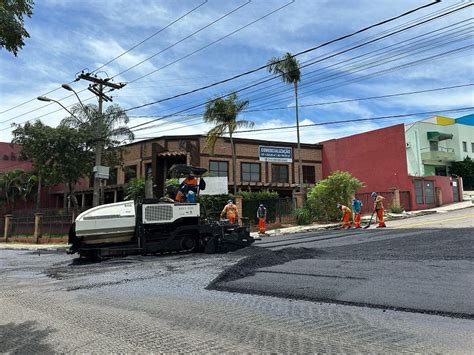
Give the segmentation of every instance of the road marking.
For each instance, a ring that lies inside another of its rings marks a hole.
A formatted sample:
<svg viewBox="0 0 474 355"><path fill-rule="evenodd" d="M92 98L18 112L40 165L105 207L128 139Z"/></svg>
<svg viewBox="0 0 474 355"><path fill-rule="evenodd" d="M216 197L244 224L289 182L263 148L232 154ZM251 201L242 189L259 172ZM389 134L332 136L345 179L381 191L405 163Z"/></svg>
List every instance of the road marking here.
<svg viewBox="0 0 474 355"><path fill-rule="evenodd" d="M459 220L470 218L472 219L473 217L472 213L471 215L467 215L459 217L455 217L446 219L439 221L432 221L420 223L405 225L399 226L394 228L397 229L411 227L413 227L425 225L430 225L442 223L450 221Z"/></svg>

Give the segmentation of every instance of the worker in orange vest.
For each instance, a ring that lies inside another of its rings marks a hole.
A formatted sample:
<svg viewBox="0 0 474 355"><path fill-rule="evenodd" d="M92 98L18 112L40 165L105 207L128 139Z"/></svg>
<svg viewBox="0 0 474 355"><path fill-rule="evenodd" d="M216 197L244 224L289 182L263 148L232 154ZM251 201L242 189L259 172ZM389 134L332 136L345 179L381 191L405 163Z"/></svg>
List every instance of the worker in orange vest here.
<svg viewBox="0 0 474 355"><path fill-rule="evenodd" d="M266 232L266 222L267 210L264 206L263 204L260 204L257 210L257 218L259 222L259 234L265 234Z"/></svg>
<svg viewBox="0 0 474 355"><path fill-rule="evenodd" d="M233 202L232 200L228 200L227 204L226 205L222 211L220 217L224 219L224 217L229 220L229 223L234 224L238 223L238 211L237 207Z"/></svg>
<svg viewBox="0 0 474 355"><path fill-rule="evenodd" d="M345 229L351 228L351 224L350 219L352 212L350 208L346 206L342 205L338 203L336 207L342 211L343 212L342 223L343 221L342 228Z"/></svg>
<svg viewBox="0 0 474 355"><path fill-rule="evenodd" d="M384 210L383 201L385 198L375 192L372 192L371 197L373 198L374 202L374 210L376 211L379 225L378 224L377 228L385 228L386 226L384 222Z"/></svg>
<svg viewBox="0 0 474 355"><path fill-rule="evenodd" d="M198 179L192 175L188 175L179 186L178 191L175 198L175 201L180 202L186 202L186 197L187 193L191 190L197 189L198 181Z"/></svg>
<svg viewBox="0 0 474 355"><path fill-rule="evenodd" d="M362 201L361 201L354 197L352 200L353 222L354 220L355 228L361 228L361 208L363 205Z"/></svg>

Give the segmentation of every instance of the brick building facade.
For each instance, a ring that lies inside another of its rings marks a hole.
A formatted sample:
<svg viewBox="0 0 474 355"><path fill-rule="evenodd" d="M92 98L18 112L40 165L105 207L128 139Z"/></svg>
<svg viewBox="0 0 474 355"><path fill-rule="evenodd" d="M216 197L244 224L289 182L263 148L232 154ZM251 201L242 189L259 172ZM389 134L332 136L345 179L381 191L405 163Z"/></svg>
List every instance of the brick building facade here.
<svg viewBox="0 0 474 355"><path fill-rule="evenodd" d="M114 167L110 169L110 177L104 188L104 202L108 203L123 200L123 186L133 178L146 176L148 171L152 173L155 185L163 186L169 169L174 164L186 164L207 168L210 176L228 176L229 193L233 191L232 152L229 138L218 138L213 152L206 148L206 135L193 135L191 136L168 136L136 142L124 146L123 161L123 167ZM279 142L238 138L234 138L237 159L236 164L236 182L238 191L256 191L267 190L276 191L282 196L291 196L298 185L298 154L295 143ZM318 181L322 179L322 146L318 144L301 144L303 172L303 181L307 187L311 187ZM292 148L293 158L291 163L281 162L276 163L259 160L259 146L272 146ZM87 179L78 186L77 193L79 204L83 206L90 206L92 202L92 182ZM56 190L58 207L62 206L62 190ZM155 195L160 196L164 192L155 190Z"/></svg>

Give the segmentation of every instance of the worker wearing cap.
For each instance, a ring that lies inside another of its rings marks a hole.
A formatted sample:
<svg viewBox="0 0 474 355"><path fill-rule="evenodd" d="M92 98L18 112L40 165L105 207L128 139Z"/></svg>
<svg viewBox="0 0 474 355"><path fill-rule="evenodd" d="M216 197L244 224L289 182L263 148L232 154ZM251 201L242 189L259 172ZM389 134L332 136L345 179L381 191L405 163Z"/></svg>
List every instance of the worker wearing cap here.
<svg viewBox="0 0 474 355"><path fill-rule="evenodd" d="M350 219L352 212L350 208L346 206L342 205L338 203L336 207L342 211L343 212L343 216L342 220L343 224L342 223L342 228L345 229L351 228L351 224Z"/></svg>
<svg viewBox="0 0 474 355"><path fill-rule="evenodd" d="M180 185L177 192L175 199L175 201L180 202L186 202L186 197L189 191L193 191L197 188L198 182L197 178L189 174L183 181Z"/></svg>
<svg viewBox="0 0 474 355"><path fill-rule="evenodd" d="M374 210L376 211L379 225L378 224L377 228L382 228L386 227L385 223L384 222L384 210L383 201L385 198L375 192L372 192L371 197L373 198L374 202Z"/></svg>
<svg viewBox="0 0 474 355"><path fill-rule="evenodd" d="M239 223L238 222L238 212L237 207L233 202L232 200L228 200L227 204L226 205L222 211L220 217L228 219L231 224Z"/></svg>
<svg viewBox="0 0 474 355"><path fill-rule="evenodd" d="M264 206L263 204L260 204L257 210L257 218L259 222L259 234L265 234L266 230L266 222L267 210Z"/></svg>
<svg viewBox="0 0 474 355"><path fill-rule="evenodd" d="M361 208L363 205L362 201L361 201L354 197L352 200L352 204L353 220L355 224L355 228L361 228Z"/></svg>

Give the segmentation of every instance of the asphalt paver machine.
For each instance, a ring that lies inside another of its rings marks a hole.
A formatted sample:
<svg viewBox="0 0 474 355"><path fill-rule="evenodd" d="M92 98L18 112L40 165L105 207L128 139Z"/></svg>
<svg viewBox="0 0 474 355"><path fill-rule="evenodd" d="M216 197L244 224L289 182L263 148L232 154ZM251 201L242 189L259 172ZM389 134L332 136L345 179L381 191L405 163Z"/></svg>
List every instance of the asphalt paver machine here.
<svg viewBox="0 0 474 355"><path fill-rule="evenodd" d="M250 235L250 229L248 225L242 226L224 221L213 221L208 218L203 207L198 203L179 203L166 196L159 199L146 199L139 203L132 201L125 201L97 206L80 214L70 228L69 237L70 248L69 253L79 253L80 257L98 259L106 257L136 254L150 254L181 251L213 253L235 249L251 245L255 241ZM192 175L200 180L207 169L180 164L173 166L170 170L171 176L180 177Z"/></svg>

